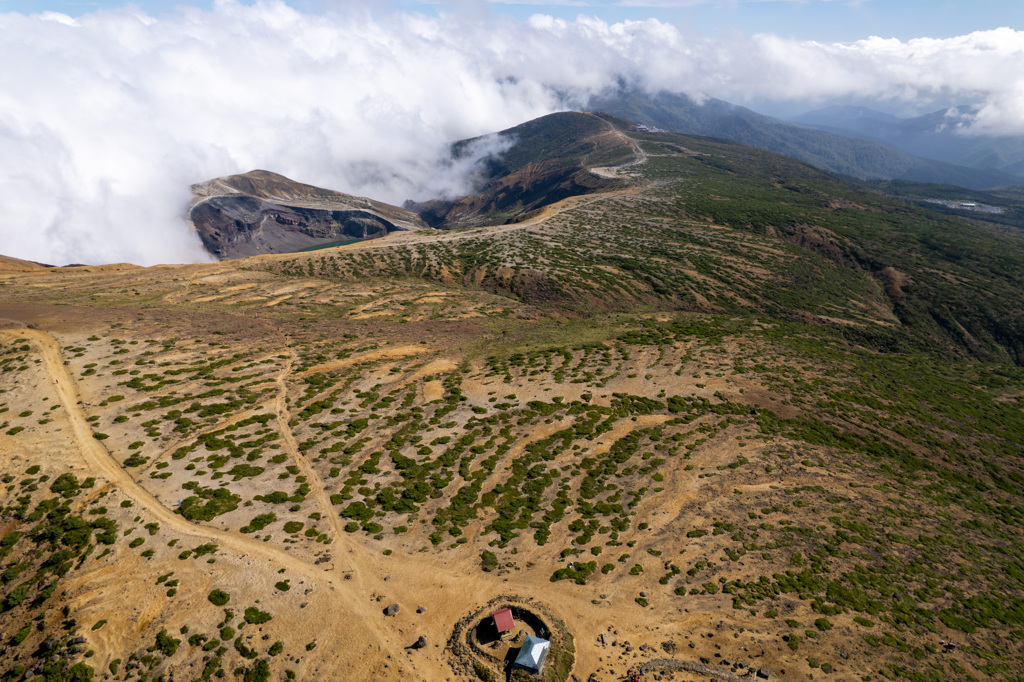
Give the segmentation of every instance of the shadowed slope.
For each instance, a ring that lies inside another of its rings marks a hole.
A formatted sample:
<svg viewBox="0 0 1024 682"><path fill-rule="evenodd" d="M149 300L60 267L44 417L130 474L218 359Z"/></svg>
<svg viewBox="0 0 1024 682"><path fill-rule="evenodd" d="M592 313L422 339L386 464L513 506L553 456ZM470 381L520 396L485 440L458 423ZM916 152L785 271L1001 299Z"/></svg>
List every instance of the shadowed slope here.
<svg viewBox="0 0 1024 682"><path fill-rule="evenodd" d="M257 170L245 174L216 179L193 187L193 205L188 215L207 249L221 259L242 257L264 253L292 252L336 242L376 238L396 230L422 229L427 227L414 213L384 203L298 183L276 174Z"/></svg>

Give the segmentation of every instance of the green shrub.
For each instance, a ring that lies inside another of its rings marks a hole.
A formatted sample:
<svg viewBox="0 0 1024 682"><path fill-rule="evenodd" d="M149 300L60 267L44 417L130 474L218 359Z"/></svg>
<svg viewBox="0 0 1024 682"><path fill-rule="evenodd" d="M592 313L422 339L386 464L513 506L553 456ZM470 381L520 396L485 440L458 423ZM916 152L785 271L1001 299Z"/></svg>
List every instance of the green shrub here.
<svg viewBox="0 0 1024 682"><path fill-rule="evenodd" d="M165 656L170 657L176 652L180 643L179 639L169 636L165 629L156 635L156 642L153 648L154 650L158 650Z"/></svg>
<svg viewBox="0 0 1024 682"><path fill-rule="evenodd" d="M218 589L215 589L209 593L208 598L209 601L216 606L223 606L229 602L230 598L229 594Z"/></svg>
<svg viewBox="0 0 1024 682"><path fill-rule="evenodd" d="M271 512L270 513L262 514L256 516L245 526L240 529L242 533L250 533L261 530L271 523L277 521L276 513Z"/></svg>
<svg viewBox="0 0 1024 682"><path fill-rule="evenodd" d="M250 624L261 624L269 621L273 618L269 613L261 611L255 607L247 607L244 613L244 620Z"/></svg>
<svg viewBox="0 0 1024 682"><path fill-rule="evenodd" d="M496 677L492 670L488 668L481 663L474 661L473 666L474 673L477 677L477 678L483 682L496 682Z"/></svg>

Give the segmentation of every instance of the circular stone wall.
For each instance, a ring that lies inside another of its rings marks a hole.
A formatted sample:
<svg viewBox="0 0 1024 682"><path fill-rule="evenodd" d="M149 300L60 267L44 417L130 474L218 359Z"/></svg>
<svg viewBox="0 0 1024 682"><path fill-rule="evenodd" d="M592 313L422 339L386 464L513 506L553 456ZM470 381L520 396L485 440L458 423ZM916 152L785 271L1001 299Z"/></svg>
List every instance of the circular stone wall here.
<svg viewBox="0 0 1024 682"><path fill-rule="evenodd" d="M549 640L550 646L541 674L535 675L524 669L513 669L511 680L541 680L548 682L565 682L572 672L575 654L573 639L562 621L552 616L546 608L534 599L508 595L495 598L461 619L455 626L448 642L448 650L452 657L452 665L456 672L476 677L485 682L504 680L526 634L530 634ZM506 607L511 609L516 626L511 634L501 639L494 628L491 613Z"/></svg>

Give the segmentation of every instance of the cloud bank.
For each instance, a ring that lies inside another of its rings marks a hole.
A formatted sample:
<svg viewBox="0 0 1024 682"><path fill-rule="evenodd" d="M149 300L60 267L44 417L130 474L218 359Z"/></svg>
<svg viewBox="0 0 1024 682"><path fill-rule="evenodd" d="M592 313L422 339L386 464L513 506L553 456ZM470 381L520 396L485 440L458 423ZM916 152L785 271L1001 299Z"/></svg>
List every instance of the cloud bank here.
<svg viewBox="0 0 1024 682"><path fill-rule="evenodd" d="M645 88L708 95L732 101L773 100L818 103L845 96L912 104L925 111L930 103L963 100L981 107L969 126L974 132L1024 134L1024 33L1002 28L946 40L893 41L874 38L850 44L801 42L770 35L695 37L657 20L611 24L585 16L571 22L538 15L525 22L453 14L436 17L404 13L372 14L354 9L306 15L277 0L246 6L234 0L219 0L210 12L186 7L158 20L132 7L71 18L60 14L0 14L0 234L0 254L46 262L190 262L210 259L184 221L191 183L262 167L304 182L392 202L468 192L473 161L445 164L449 142L506 128L543 114L580 105L591 95L622 81Z"/></svg>

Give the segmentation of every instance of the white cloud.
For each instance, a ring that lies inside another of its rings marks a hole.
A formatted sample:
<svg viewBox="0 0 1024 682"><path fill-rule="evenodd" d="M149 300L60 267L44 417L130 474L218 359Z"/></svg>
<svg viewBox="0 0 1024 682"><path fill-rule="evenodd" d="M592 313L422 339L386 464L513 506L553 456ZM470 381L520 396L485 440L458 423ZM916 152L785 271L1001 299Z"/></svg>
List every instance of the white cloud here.
<svg viewBox="0 0 1024 682"><path fill-rule="evenodd" d="M218 0L210 12L186 7L158 20L132 8L80 16L0 14L0 207L0 253L54 263L126 260L144 264L205 259L206 255L183 221L190 183L261 167L310 183L394 202L466 191L470 164L442 164L448 142L504 128L566 106L559 96L578 102L623 78L647 88L710 94L731 101L772 100L817 102L840 96L925 104L960 99L980 104L976 130L1024 133L1024 32L1001 29L944 40L891 41L876 38L849 44L802 42L766 35L727 34L713 39L685 35L673 26L654 20L610 24L585 16L571 22L540 15L522 23L505 18L481 19L477 10L438 17L393 12L373 14L362 1L334 2L334 13L303 14L276 0L244 5L234 0Z"/></svg>

